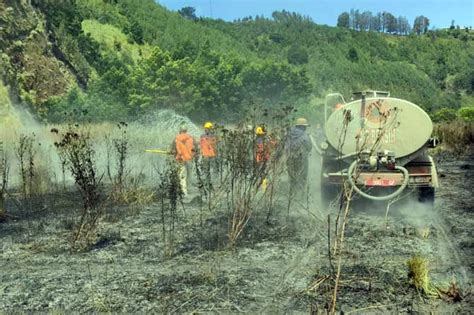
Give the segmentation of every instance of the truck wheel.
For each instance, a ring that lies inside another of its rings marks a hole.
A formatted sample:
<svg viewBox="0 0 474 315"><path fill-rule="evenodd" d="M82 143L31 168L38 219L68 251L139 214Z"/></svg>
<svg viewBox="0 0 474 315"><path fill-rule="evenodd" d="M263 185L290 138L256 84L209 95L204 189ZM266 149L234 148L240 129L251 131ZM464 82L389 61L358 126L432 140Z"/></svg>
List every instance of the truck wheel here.
<svg viewBox="0 0 474 315"><path fill-rule="evenodd" d="M435 191L433 187L422 187L418 189L418 201L422 203L428 204L432 206L434 205L435 195Z"/></svg>

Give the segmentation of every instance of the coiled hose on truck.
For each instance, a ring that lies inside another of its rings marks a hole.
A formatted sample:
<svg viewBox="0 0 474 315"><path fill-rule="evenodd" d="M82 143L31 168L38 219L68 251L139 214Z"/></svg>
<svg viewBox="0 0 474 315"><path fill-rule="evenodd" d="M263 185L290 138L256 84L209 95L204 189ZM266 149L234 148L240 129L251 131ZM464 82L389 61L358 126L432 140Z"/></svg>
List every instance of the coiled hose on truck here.
<svg viewBox="0 0 474 315"><path fill-rule="evenodd" d="M394 192L388 195L382 196L374 196L364 192L358 187L354 181L353 174L358 162L356 159L350 166L347 173L348 180L352 187L357 193L366 198L371 200L378 201L385 201L390 200L400 195L408 185L409 179L409 174L407 169L401 166L395 166L395 169L401 171L404 176L404 180L401 186Z"/></svg>

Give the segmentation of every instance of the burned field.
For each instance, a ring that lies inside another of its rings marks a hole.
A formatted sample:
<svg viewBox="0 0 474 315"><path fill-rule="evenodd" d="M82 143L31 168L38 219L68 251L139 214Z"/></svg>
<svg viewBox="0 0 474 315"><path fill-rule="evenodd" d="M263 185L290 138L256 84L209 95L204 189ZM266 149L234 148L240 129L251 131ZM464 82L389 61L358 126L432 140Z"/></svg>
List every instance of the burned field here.
<svg viewBox="0 0 474 315"><path fill-rule="evenodd" d="M0 310L7 312L20 311L88 312L233 313L293 313L326 312L331 302L337 257L332 257L338 208L326 208L319 203L318 160L313 158L310 166L311 172L309 197L288 203L288 183L284 173L275 184L270 207L266 191L252 194L252 212L232 212L228 194L214 196L214 203L207 202L199 188L199 178L194 178L190 196L173 206L160 192L160 185L174 174L163 171L141 175L149 179L140 182L129 196L129 202L108 197L101 204L101 219L93 229L86 247L72 246L72 238L83 208L83 201L72 183L60 184L52 191L23 198L20 187L6 196L7 217L0 227L1 249ZM472 312L471 284L473 247L472 241L473 169L472 155L459 159L439 157L440 184L434 209L422 206L415 201L405 200L391 209L386 220L384 206L358 205L351 210L340 255L341 261L337 309L346 313L389 312ZM114 186L104 181L103 193L111 197ZM245 222L241 230L233 228L237 222ZM416 268L421 269L420 280L413 273Z"/></svg>
<svg viewBox="0 0 474 315"><path fill-rule="evenodd" d="M337 4L329 10L308 10L316 1L287 1L286 5L272 1L249 6L242 0L226 6L210 0L194 8L191 0L178 10L177 1L153 0L3 0L0 9L0 313L156 313L160 314L237 313L261 314L474 313L472 292L474 200L474 31L461 20L466 2L439 11L450 25L441 26L437 16L425 16L443 1L428 9L421 5L401 7L398 18L387 11L371 13L354 0L349 12L336 12ZM415 17L412 29L402 10ZM463 11L449 20L454 9Z"/></svg>

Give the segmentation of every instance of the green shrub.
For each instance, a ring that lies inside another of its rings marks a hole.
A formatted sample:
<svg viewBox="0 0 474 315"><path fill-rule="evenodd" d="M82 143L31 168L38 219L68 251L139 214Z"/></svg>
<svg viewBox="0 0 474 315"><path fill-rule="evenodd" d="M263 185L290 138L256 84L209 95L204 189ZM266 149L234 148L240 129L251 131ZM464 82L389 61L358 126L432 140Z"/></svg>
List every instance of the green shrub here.
<svg viewBox="0 0 474 315"><path fill-rule="evenodd" d="M474 107L463 107L458 110L458 115L463 121L468 122L474 122Z"/></svg>
<svg viewBox="0 0 474 315"><path fill-rule="evenodd" d="M433 116L433 121L438 123L443 122L450 122L456 119L457 115L456 110L454 109L448 108L444 108L435 112Z"/></svg>

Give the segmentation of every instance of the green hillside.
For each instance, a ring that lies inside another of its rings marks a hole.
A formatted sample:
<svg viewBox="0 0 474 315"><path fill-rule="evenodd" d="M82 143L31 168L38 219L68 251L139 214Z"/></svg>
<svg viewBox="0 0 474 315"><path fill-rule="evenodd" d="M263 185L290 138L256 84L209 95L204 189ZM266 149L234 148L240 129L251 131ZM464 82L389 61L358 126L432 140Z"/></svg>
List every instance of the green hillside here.
<svg viewBox="0 0 474 315"><path fill-rule="evenodd" d="M474 36L466 30L440 30L421 35L400 36L321 26L300 15L283 11L274 13L272 19L248 18L230 23L221 20L184 18L177 13L169 11L152 0L32 0L30 4L17 0L7 0L0 11L0 39L2 79L19 101L33 109L39 117L51 121L62 121L65 112L86 113L95 120L130 119L162 108L171 108L196 120L212 119L229 121L241 117L247 110L256 106L273 106L279 103L294 105L316 116L326 92L342 92L347 98L353 90L368 89L390 90L394 96L408 99L420 105L436 117L440 110L455 113L459 108L474 106Z"/></svg>

